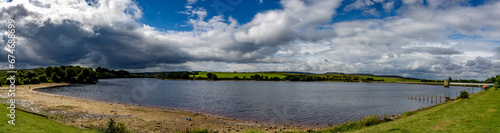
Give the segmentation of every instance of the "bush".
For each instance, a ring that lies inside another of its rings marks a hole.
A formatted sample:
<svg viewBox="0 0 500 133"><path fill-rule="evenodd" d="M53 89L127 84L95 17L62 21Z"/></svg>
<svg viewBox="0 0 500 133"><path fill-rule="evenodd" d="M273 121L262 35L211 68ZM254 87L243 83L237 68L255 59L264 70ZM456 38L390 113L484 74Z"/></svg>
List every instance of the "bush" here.
<svg viewBox="0 0 500 133"><path fill-rule="evenodd" d="M464 91L461 91L460 94L456 99L465 99L465 98L469 99L469 95L468 92Z"/></svg>
<svg viewBox="0 0 500 133"><path fill-rule="evenodd" d="M403 113L402 116L402 117L406 117L414 114L416 112L411 111L407 111Z"/></svg>
<svg viewBox="0 0 500 133"><path fill-rule="evenodd" d="M125 128L124 123L117 123L111 118L108 120L107 127L104 128L100 130L103 132L106 133L127 133L131 132L129 131Z"/></svg>

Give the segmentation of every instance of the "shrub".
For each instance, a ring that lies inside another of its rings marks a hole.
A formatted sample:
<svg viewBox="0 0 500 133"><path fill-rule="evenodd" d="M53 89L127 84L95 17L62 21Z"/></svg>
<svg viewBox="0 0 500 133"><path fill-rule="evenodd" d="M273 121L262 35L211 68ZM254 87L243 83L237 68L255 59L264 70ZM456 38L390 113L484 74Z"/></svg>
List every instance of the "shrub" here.
<svg viewBox="0 0 500 133"><path fill-rule="evenodd" d="M467 98L468 100L469 96L468 92L464 91L461 91L460 94L456 99L463 99Z"/></svg>
<svg viewBox="0 0 500 133"><path fill-rule="evenodd" d="M117 123L111 118L108 120L107 127L104 128L100 130L103 132L106 133L127 133L131 132L129 131L125 128L124 123Z"/></svg>
<svg viewBox="0 0 500 133"><path fill-rule="evenodd" d="M416 112L411 111L407 111L403 113L402 116L402 117L406 117L414 114Z"/></svg>

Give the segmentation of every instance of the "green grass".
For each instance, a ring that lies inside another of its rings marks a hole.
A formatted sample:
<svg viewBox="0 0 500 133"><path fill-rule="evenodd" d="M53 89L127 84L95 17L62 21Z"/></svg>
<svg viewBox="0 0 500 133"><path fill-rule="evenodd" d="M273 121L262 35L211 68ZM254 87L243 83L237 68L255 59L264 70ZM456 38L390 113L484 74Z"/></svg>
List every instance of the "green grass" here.
<svg viewBox="0 0 500 133"><path fill-rule="evenodd" d="M246 73L236 72L238 73L230 72L200 72L196 75L196 77L207 78L206 74L211 73L216 74L219 79L232 79L236 76L242 79L243 77L250 78L250 76L257 74L263 76L268 76L269 78L274 77L278 77L282 79L286 77L288 75L298 75L293 73L272 72L252 72ZM420 82L420 80L414 79L395 78L385 77L362 76L354 75L344 75L347 76L351 76L355 77L356 76L364 79L368 78L372 78L375 80L385 80L382 82ZM314 76L322 77L333 76L342 76L342 75L322 74L314 74ZM307 75L311 75L309 74L304 74Z"/></svg>
<svg viewBox="0 0 500 133"><path fill-rule="evenodd" d="M257 74L263 76L268 76L269 78L274 77L285 78L288 73L281 73L265 72L261 72L243 73L225 72L199 72L198 75L195 76L198 77L206 78L208 73L211 73L216 74L219 79L231 79L236 76L238 76L240 79L244 77L245 75L249 80L250 76Z"/></svg>
<svg viewBox="0 0 500 133"><path fill-rule="evenodd" d="M381 80L381 79L385 81L386 82L420 82L420 80L414 79L409 79L399 78L383 77L366 76L360 76L358 77L367 78L373 78L375 80Z"/></svg>
<svg viewBox="0 0 500 133"><path fill-rule="evenodd" d="M64 132L79 133L98 132L94 130L88 130L82 129L69 125L52 120L45 117L29 113L24 112L16 109L15 115L16 113L15 124L17 125L11 125L6 122L11 119L6 115L9 111L6 105L0 104L0 132L5 133L9 132L22 133L45 133Z"/></svg>
<svg viewBox="0 0 500 133"><path fill-rule="evenodd" d="M377 132L500 132L500 91L496 91L490 88L490 90L471 95L470 99L462 99L434 107L414 114L402 119L373 126L353 131L354 132L368 132L372 133Z"/></svg>

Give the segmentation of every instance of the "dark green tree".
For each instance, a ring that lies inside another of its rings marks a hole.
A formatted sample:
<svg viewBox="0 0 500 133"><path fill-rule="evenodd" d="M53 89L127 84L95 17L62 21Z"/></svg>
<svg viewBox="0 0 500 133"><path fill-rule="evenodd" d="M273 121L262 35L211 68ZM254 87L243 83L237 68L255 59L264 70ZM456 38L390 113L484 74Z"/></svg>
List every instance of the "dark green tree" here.
<svg viewBox="0 0 500 133"><path fill-rule="evenodd" d="M500 75L497 75L496 77L496 81L494 85L495 89L495 90L499 90L500 88Z"/></svg>
<svg viewBox="0 0 500 133"><path fill-rule="evenodd" d="M213 73L210 73L206 74L207 78L210 79L212 78Z"/></svg>
<svg viewBox="0 0 500 133"><path fill-rule="evenodd" d="M76 73L74 69L71 67L66 67L66 70L65 68L66 73L65 78L67 82L73 83L77 83Z"/></svg>
<svg viewBox="0 0 500 133"><path fill-rule="evenodd" d="M486 81L485 79L485 83L495 83L496 79L495 77L490 77L492 78L488 78Z"/></svg>
<svg viewBox="0 0 500 133"><path fill-rule="evenodd" d="M60 82L60 79L58 75L56 74L58 73L52 72L51 77L51 79L52 81L57 83Z"/></svg>
<svg viewBox="0 0 500 133"><path fill-rule="evenodd" d="M212 73L208 73L207 76L208 79L211 80L217 80L218 79L217 75Z"/></svg>
<svg viewBox="0 0 500 133"><path fill-rule="evenodd" d="M48 82L47 77L45 74L42 74L38 76L40 82L45 83L47 83Z"/></svg>

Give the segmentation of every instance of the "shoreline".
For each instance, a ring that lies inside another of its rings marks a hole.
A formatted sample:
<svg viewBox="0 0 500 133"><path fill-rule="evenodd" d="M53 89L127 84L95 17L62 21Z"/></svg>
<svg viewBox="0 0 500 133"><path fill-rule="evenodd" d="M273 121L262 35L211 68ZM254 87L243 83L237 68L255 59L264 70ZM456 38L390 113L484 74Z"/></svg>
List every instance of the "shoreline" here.
<svg viewBox="0 0 500 133"><path fill-rule="evenodd" d="M128 130L136 132L169 132L182 131L188 129L200 129L204 128L216 130L220 132L232 132L245 131L249 130L270 132L279 131L295 131L318 130L323 130L331 127L314 127L310 125L304 125L296 126L244 120L240 119L223 117L197 111L160 107L131 104L102 101L46 93L35 91L38 89L66 86L71 85L67 83L43 83L39 84L21 85L17 86L18 90L16 95L16 99L25 111L43 115L49 112L58 115L57 113L72 114L77 115L77 118L61 118L64 120L55 120L81 128L93 128L106 123L108 118L112 118L119 122L124 122ZM4 94L5 89L0 89L0 94ZM185 120L190 117L191 121Z"/></svg>
<svg viewBox="0 0 500 133"><path fill-rule="evenodd" d="M430 82L401 82L393 81L395 82L378 81L360 82L354 82L336 81L298 81L280 80L243 80L225 79L214 80L200 79L162 79L154 78L157 80L171 80L190 81L261 81L270 82L274 81L281 82L325 82L352 83L388 83L407 84L411 84L430 85L440 85L444 87L444 83ZM450 86L454 86L471 87L482 87L482 85L458 84L450 83L449 87ZM474 83L477 84L484 84L482 83ZM490 83L483 83L486 84L492 84Z"/></svg>
<svg viewBox="0 0 500 133"><path fill-rule="evenodd" d="M67 98L80 99L95 102L100 102L114 104L118 104L132 106L142 107L147 108L151 108L163 110L169 110L183 112L189 113L198 114L202 116L218 118L219 119L228 120L232 122L242 122L247 123L254 126L257 125L263 125L263 126L267 125L267 127L271 126L282 125L287 125L291 123L281 122L277 122L273 124L264 121L250 120L252 119L237 118L222 116L214 114L208 113L202 111L198 111L186 109L170 107L165 107L149 105L145 105L129 103L125 103L109 101L104 101L85 98L74 97L70 96L56 94L52 94L38 91L35 90L44 89L48 89L52 88L68 86L77 85L86 85L84 84L66 84L64 85L57 85L53 86L45 87L32 88L31 92L37 93L45 95L51 95L57 97L63 97ZM302 127L309 128L313 129L322 128L329 128L331 127L323 126L319 126L315 124L302 124L297 126ZM342 123L344 122L340 122L338 124ZM298 123L293 123L296 124ZM326 124L321 124L324 125Z"/></svg>

